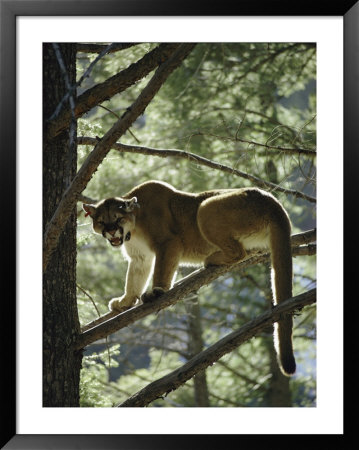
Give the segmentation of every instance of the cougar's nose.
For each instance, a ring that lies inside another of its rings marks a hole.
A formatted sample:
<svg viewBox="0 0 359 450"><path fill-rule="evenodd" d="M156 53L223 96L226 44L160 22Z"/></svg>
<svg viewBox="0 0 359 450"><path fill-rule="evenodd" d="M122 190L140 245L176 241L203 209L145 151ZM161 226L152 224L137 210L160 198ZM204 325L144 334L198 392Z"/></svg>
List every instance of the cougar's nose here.
<svg viewBox="0 0 359 450"><path fill-rule="evenodd" d="M114 223L107 223L109 224L105 224L104 229L104 231L110 233L111 235L116 232L117 228L117 225Z"/></svg>

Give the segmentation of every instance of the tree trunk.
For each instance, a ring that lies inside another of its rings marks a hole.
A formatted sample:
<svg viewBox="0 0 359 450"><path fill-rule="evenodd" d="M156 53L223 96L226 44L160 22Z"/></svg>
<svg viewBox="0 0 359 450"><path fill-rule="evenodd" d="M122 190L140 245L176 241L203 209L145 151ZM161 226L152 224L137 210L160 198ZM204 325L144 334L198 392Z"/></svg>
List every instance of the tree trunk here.
<svg viewBox="0 0 359 450"><path fill-rule="evenodd" d="M79 406L79 381L82 356L82 352L74 352L70 350L80 331L76 299L76 211L75 208L63 231L57 247L43 275L43 406L51 407L58 406L68 407L73 406ZM44 231L56 208L64 191L75 174L77 161L76 145L69 145L69 125L66 130L54 139L48 141L44 132L43 153L43 223ZM44 130L46 125L46 121L53 113L67 91L65 80L52 44L43 44L43 110ZM59 49L67 74L70 85L74 84L76 80L76 44L59 44Z"/></svg>
<svg viewBox="0 0 359 450"><path fill-rule="evenodd" d="M188 351L191 357L191 358L203 351L204 345L202 335L202 331L200 311L200 307L197 296L185 303L188 315L188 329L189 339ZM205 369L196 374L193 379L194 383L194 389L195 407L210 407L208 389Z"/></svg>

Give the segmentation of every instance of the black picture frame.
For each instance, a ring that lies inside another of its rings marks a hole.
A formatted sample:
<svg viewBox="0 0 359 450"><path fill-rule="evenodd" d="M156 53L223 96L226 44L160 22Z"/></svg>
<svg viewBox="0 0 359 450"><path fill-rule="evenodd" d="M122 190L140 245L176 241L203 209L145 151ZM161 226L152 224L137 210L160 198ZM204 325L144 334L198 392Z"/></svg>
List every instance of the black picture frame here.
<svg viewBox="0 0 359 450"><path fill-rule="evenodd" d="M2 232L1 253L7 262L2 265L3 307L3 323L1 328L3 348L2 369L3 382L1 391L2 405L1 448L14 449L84 448L89 449L172 449L195 448L202 445L210 446L247 445L275 439L277 447L281 441L287 446L288 439L293 441L293 436L284 435L224 435L32 435L16 435L16 242L13 238L17 215L16 206L16 17L23 16L232 16L344 16L344 185L345 235L351 238L344 241L344 256L348 257L350 245L351 254L356 243L355 216L356 197L353 193L354 179L358 177L359 107L359 6L357 1L328 2L303 0L298 2L260 0L249 0L238 2L223 0L219 3L181 0L162 1L154 0L0 0L0 141L1 145L0 158L2 204L7 210L6 220L1 220ZM351 415L352 419L346 418L343 436L330 435L331 443L335 445L336 440L351 439L355 416ZM355 313L350 311L351 305L345 305L346 339L352 329ZM300 435L300 424L298 424L298 434L295 438L296 446L313 441L313 436ZM354 277L353 270L344 272L344 284L346 292L350 293L350 282ZM346 400L346 407L351 408L351 402ZM344 353L347 358L350 349L346 348ZM352 297L352 305L357 301Z"/></svg>

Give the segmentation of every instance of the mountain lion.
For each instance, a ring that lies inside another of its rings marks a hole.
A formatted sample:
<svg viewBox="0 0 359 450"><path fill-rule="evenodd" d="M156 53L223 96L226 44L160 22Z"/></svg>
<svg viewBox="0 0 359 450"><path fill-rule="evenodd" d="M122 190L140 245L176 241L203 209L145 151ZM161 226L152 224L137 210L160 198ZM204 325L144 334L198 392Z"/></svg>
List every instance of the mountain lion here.
<svg viewBox="0 0 359 450"><path fill-rule="evenodd" d="M232 264L245 258L247 250L269 248L271 253L272 271L272 285L274 302L278 303L292 297L292 262L290 237L291 226L288 214L274 196L257 188L246 188L205 191L201 193L189 193L178 190L166 183L157 181L150 181L139 185L122 197L109 198L94 204L83 204L83 210L92 218L94 231L103 235L113 247L121 247L128 261L125 292L122 297L112 299L109 304L110 310L123 311L135 305L138 299L147 302L159 297L163 292L171 288L179 263L213 265ZM293 374L296 368L292 344L292 315L287 315L279 321L277 329L279 361L284 374L289 375ZM153 289L149 292L145 292L153 272Z"/></svg>

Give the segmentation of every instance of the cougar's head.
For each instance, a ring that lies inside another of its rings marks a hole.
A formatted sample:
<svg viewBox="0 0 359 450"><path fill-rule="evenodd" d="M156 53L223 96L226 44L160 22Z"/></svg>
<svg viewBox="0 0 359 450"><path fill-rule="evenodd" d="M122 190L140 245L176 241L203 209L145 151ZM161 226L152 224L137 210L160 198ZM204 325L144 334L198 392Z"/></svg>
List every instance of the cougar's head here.
<svg viewBox="0 0 359 450"><path fill-rule="evenodd" d="M115 197L103 200L95 204L83 204L83 208L86 213L85 216L90 216L93 222L93 228L96 233L100 234L109 241L112 246L116 247L120 246L126 241L130 240L131 234L135 226L135 215L133 212L139 205L136 196L129 200Z"/></svg>

